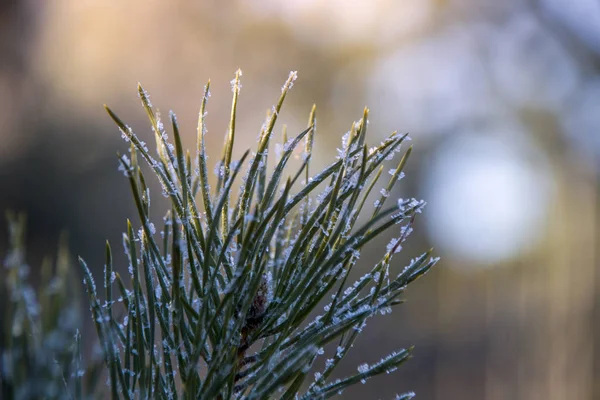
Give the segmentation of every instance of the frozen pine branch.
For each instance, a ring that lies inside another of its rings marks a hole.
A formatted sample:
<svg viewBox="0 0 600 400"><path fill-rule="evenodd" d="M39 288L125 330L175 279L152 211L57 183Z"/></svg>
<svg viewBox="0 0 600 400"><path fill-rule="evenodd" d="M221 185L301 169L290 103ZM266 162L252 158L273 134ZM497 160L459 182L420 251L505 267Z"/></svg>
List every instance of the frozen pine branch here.
<svg viewBox="0 0 600 400"><path fill-rule="evenodd" d="M67 245L66 235L62 235L56 260L47 257L41 266L41 277L38 290L31 282L31 270L26 260L25 237L25 214L18 215L8 212L7 216L9 232L9 246L0 268L0 303L2 307L0 314L0 398L21 400L46 399L89 398L97 389L98 364L84 363L82 355L82 336L80 332L81 323L78 291Z"/></svg>
<svg viewBox="0 0 600 400"><path fill-rule="evenodd" d="M120 156L120 167L129 181L138 214L139 232L129 220L122 242L128 261L128 276L123 277L113 271L111 247L107 244L103 290L98 290L85 262L81 260L95 325L102 346L112 398L262 399L275 397L313 399L331 397L378 374L390 373L410 357L412 348L397 350L377 363L361 365L356 374L332 381L331 376L371 316L388 313L398 303L408 284L424 274L437 262L429 250L404 267L392 261L411 233L416 215L421 212L425 203L414 199L397 201L389 198L410 154L410 147L400 156L388 182L381 190L370 219L357 223L367 200L388 164L400 152L408 136L394 133L374 148L367 145L368 109L343 138L338 154L328 167L313 174L310 168L316 124L316 109L311 110L306 129L288 139L285 129L272 172L266 166L282 104L297 76L292 71L260 132L257 148L244 154L238 161L233 159L241 70L232 82L233 98L230 122L220 159L216 161L217 184L210 188L205 140L207 129L205 122L210 83L206 85L200 108L195 154L184 152L176 115L170 112L167 129L141 86L137 90L155 136L156 150L154 154L110 108L105 108L130 146L129 154ZM366 245L387 230L398 233L381 258L355 283L348 279ZM172 203L159 234L150 218L150 188L139 164L143 159ZM294 168L288 165L294 150L304 148L301 166ZM325 369L316 372L312 366L317 356L326 358ZM323 350L328 343L338 344L332 355ZM411 392L397 398L411 398Z"/></svg>

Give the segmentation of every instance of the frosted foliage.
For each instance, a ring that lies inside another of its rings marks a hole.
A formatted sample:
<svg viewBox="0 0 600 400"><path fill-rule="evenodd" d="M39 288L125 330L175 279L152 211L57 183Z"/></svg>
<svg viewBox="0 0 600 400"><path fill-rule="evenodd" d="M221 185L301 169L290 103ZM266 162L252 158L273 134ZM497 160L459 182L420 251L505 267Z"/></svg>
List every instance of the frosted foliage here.
<svg viewBox="0 0 600 400"><path fill-rule="evenodd" d="M402 247L399 245L400 239L396 238L394 238L387 244L386 249L388 253L397 253L401 251Z"/></svg>
<svg viewBox="0 0 600 400"><path fill-rule="evenodd" d="M130 127L126 126L126 131L122 130L122 129L120 130L122 139L127 143L128 142L130 142L130 137L133 136L133 133Z"/></svg>
<svg viewBox="0 0 600 400"><path fill-rule="evenodd" d="M281 143L277 143L275 146L275 155L277 159L281 159L281 157L283 153L283 147Z"/></svg>
<svg viewBox="0 0 600 400"><path fill-rule="evenodd" d="M342 143L343 149L345 149L347 148L349 144L350 133L348 130L342 137Z"/></svg>
<svg viewBox="0 0 600 400"><path fill-rule="evenodd" d="M283 150L286 152L291 151L293 150L292 146L294 141L294 138L289 138L284 145Z"/></svg>
<svg viewBox="0 0 600 400"><path fill-rule="evenodd" d="M418 200L414 198L408 200L400 198L397 202L398 202L398 206L400 210L407 211L414 208L416 213L421 213L426 204L427 203L423 200Z"/></svg>
<svg viewBox="0 0 600 400"><path fill-rule="evenodd" d="M143 141L141 141L139 142L142 149L147 152L149 151L147 146L145 142Z"/></svg>
<svg viewBox="0 0 600 400"><path fill-rule="evenodd" d="M262 127L258 145L249 151L242 166L239 161L207 163L203 148L205 104L199 113L196 153L191 161L181 154L176 128L170 141L156 111L147 109L156 131L157 161L150 156L146 145L124 129L137 152L124 159L124 173L137 172L129 181L135 194L140 194L138 225L128 225L122 241L129 273L124 280L105 270L106 289L101 294L88 282L96 327L102 338L105 364L110 365L111 389L124 394L121 385L128 384L133 398L145 395L158 398L270 398L291 395L304 400L329 397L374 375L392 372L402 360L402 353L394 353L376 365L360 364L357 375L335 380L332 375L372 316L390 314L408 283L425 273L435 260L428 253L415 260L394 279L390 277L395 255L411 231L413 218L424 208L424 200L390 198L395 185L379 174L395 164L406 135L395 132L367 152L368 109L341 139L341 147L329 165L320 171L309 164L308 153L313 131L300 140L295 134L282 145L269 140L278 127L282 103L298 76L293 70L282 88L282 92ZM148 213L150 194L140 182L150 180L137 174L140 159L150 165L171 204L168 213L156 229ZM397 235L375 259L365 259L366 274L354 281L355 267L363 249L376 243L375 239L390 227ZM286 392L290 384L305 375L313 381L299 393ZM239 70L232 83L235 107L241 84ZM205 174L212 169L217 177L216 189L210 190ZM387 205L365 212L373 198L378 198L376 205ZM232 136L228 136L224 154L229 155ZM304 147L301 166L299 152L294 146ZM270 160L266 159L269 149L276 151ZM314 363L325 366L319 371L313 370ZM323 306L322 315L314 315Z"/></svg>
<svg viewBox="0 0 600 400"><path fill-rule="evenodd" d="M122 173L125 177L129 177L130 176L129 167L130 164L128 159L127 156L123 156L123 162L119 162L118 171L122 172Z"/></svg>
<svg viewBox="0 0 600 400"><path fill-rule="evenodd" d="M225 174L225 166L220 163L220 162L215 166L214 171L214 173L217 177L222 178L224 178Z"/></svg>
<svg viewBox="0 0 600 400"><path fill-rule="evenodd" d="M368 364L364 363L360 365L359 364L358 369L357 367L359 373L366 373L369 369L369 368Z"/></svg>
<svg viewBox="0 0 600 400"><path fill-rule="evenodd" d="M406 237L412 233L413 229L410 225L405 225L407 226L402 226L400 230L401 234L401 237L403 238L403 242L404 241Z"/></svg>
<svg viewBox="0 0 600 400"><path fill-rule="evenodd" d="M405 177L405 173L404 172L400 172L397 177L397 179L398 181L404 178ZM388 171L389 175L394 175L396 171L395 169L391 169Z"/></svg>
<svg viewBox="0 0 600 400"><path fill-rule="evenodd" d="M298 76L297 73L297 71L291 71L289 75L288 80L286 83L282 88L282 92L284 92L292 88L294 83Z"/></svg>
<svg viewBox="0 0 600 400"><path fill-rule="evenodd" d="M235 78L230 81L231 85L232 92L239 92L242 86L237 78ZM235 73L240 77L242 76L242 72L239 68L238 71Z"/></svg>

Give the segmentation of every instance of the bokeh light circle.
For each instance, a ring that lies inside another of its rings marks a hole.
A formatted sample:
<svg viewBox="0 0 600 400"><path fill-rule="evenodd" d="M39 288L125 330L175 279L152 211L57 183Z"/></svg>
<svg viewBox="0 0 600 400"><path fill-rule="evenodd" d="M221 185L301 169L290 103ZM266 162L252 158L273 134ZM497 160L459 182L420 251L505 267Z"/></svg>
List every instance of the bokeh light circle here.
<svg viewBox="0 0 600 400"><path fill-rule="evenodd" d="M548 164L543 155L516 124L504 124L475 129L448 136L434 151L430 161L424 169L423 184L423 196L428 199L428 206L425 214L429 235L440 253L461 261L457 265L472 266L493 265L510 259L533 247L543 234L553 191L553 182Z"/></svg>

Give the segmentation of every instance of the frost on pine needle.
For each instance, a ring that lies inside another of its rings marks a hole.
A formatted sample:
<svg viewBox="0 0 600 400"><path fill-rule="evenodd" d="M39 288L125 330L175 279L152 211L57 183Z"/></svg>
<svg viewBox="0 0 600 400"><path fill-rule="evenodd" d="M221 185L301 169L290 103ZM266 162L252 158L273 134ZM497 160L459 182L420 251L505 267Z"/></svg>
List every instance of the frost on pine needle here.
<svg viewBox="0 0 600 400"><path fill-rule="evenodd" d="M77 283L72 269L65 235L61 236L59 250L56 259L48 258L41 264L41 279L37 290L30 282L30 268L25 259L25 216L7 213L9 228L9 244L7 254L3 256L0 271L0 302L3 308L0 314L0 397L8 399L75 398L81 399L83 395L93 389L94 374L86 371L81 352L81 335L78 329L81 325ZM112 274L108 273L107 278L112 280ZM88 381L84 391L83 382Z"/></svg>
<svg viewBox="0 0 600 400"><path fill-rule="evenodd" d="M298 75L291 72L259 132L257 146L238 159L233 159L241 70L232 81L233 96L230 119L221 155L208 166L204 137L210 134L205 123L210 82L206 85L200 106L195 153L184 152L176 116L170 113L170 127L163 126L159 114L140 85L137 90L156 140L156 155L151 155L141 139L106 106L107 111L131 146L127 155L120 156L121 167L130 185L137 210L138 232L129 220L123 238L128 273L125 279L112 271L112 255L107 245L104 293L98 293L92 277L82 259L91 307L104 358L111 394L117 398L263 399L272 397L318 399L337 395L353 384L367 381L370 377L391 372L410 357L412 348L396 351L375 364L360 364L357 374L333 381L330 377L373 315L390 313L410 283L427 272L437 261L429 250L401 270L393 260L412 231L416 217L426 203L415 199L395 200L395 183L403 177L403 168L413 148L409 147L393 165L389 165L402 150L408 135L393 133L376 147L369 147L367 137L368 109L350 127L331 163L321 171L310 170L316 124L316 107L311 110L306 129L290 137L284 127L281 141L275 144L274 133L283 103ZM150 218L150 193L139 160L145 161L171 203L158 232ZM354 282L349 277L366 245L388 230L398 233L374 264L364 264L368 272ZM371 193L378 197L373 210L362 210ZM324 369L317 371L313 364L317 357L326 359ZM379 185L383 170L391 169L389 182ZM209 185L209 170L215 171L216 185ZM338 347L331 352L324 349L334 341ZM324 314L314 317L316 309L322 309Z"/></svg>

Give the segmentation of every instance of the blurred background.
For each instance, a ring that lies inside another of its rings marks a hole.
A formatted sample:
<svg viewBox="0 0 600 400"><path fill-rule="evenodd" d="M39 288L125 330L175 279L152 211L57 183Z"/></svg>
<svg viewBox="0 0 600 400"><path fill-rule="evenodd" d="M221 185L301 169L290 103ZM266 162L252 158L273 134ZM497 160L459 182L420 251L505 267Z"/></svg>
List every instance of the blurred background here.
<svg viewBox="0 0 600 400"><path fill-rule="evenodd" d="M281 119L293 134L305 126L312 103L318 104L317 165L330 163L342 136L360 116L365 105L370 106L370 139L376 143L393 131L409 132L415 147L405 177L392 196L424 198L429 203L403 253L409 259L434 246L443 262L406 292L408 301L390 316L371 321L340 374L355 372L357 364L377 361L391 350L416 344L415 357L397 373L374 379L343 394L347 399L385 399L412 389L420 399L600 399L600 276L599 272L600 182L600 3L596 0L350 0L197 0L104 2L96 0L2 0L0 10L0 209L27 211L31 265L37 267L43 255L54 253L60 230L69 230L71 250L101 272L105 238L118 250L126 218L136 219L127 181L118 173L116 152L127 150L116 128L101 107L108 103L142 138L153 139L135 90L141 81L160 110L177 112L188 148L194 146L197 115L204 85L210 77L212 90L208 111L209 162L216 162L227 126L231 92L230 82L238 66L244 71L238 117L237 154L254 145L266 112L277 99L290 70L298 70L298 80L286 102ZM163 197L154 195L153 207L158 219L167 210ZM368 249L380 255L389 237ZM0 236L2 255L6 240L5 229Z"/></svg>

